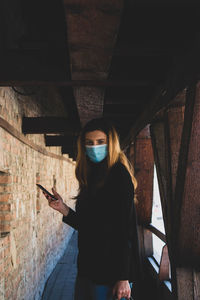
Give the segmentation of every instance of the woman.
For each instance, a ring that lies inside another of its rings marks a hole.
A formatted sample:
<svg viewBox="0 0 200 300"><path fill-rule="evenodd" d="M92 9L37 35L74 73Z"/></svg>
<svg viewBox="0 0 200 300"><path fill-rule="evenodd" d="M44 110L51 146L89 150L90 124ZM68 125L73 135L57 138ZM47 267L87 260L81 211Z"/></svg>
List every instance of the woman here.
<svg viewBox="0 0 200 300"><path fill-rule="evenodd" d="M134 203L134 185L136 189L136 181L131 170L131 167L126 157L120 148L119 139L115 129L105 118L100 118L89 121L82 130L77 142L78 150L76 164L76 177L79 183L79 191L76 203L76 212L67 206L63 201L60 195L52 188L54 195L58 200L54 201L46 194L50 206L63 214L63 221L78 230L78 246L79 250L78 259L78 272L75 289L75 300L99 300L124 299L129 299L131 296L131 289L132 283L136 281L138 274L138 248L136 222L136 217Z"/></svg>

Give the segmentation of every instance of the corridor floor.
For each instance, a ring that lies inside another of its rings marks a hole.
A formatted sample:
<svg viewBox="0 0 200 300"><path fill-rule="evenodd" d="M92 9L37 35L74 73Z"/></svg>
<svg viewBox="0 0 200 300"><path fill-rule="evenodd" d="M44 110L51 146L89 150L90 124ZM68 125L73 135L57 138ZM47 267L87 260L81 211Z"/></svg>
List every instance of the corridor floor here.
<svg viewBox="0 0 200 300"><path fill-rule="evenodd" d="M46 283L42 297L42 300L73 300L74 287L77 271L76 264L78 251L77 244L77 231L74 231L68 245L64 254L58 262L55 268L48 279L47 283Z"/></svg>
<svg viewBox="0 0 200 300"><path fill-rule="evenodd" d="M78 241L77 239L78 235L77 231L74 231L69 241L68 245L64 254L58 262L56 266L47 281L45 286L41 300L74 300L74 289L77 271L77 265L78 245ZM135 294L134 299L140 300L144 297L135 295L137 291L135 286ZM139 289L138 292L139 294Z"/></svg>

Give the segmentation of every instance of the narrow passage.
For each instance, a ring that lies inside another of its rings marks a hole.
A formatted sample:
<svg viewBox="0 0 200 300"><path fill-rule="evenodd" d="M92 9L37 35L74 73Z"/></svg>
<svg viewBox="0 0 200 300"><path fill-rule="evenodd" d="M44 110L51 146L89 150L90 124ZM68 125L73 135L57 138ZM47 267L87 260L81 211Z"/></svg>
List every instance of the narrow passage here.
<svg viewBox="0 0 200 300"><path fill-rule="evenodd" d="M77 268L76 266L78 250L77 241L77 231L74 231L64 254L59 261L50 276L47 282L43 293L42 300L73 300L74 286L77 272Z"/></svg>

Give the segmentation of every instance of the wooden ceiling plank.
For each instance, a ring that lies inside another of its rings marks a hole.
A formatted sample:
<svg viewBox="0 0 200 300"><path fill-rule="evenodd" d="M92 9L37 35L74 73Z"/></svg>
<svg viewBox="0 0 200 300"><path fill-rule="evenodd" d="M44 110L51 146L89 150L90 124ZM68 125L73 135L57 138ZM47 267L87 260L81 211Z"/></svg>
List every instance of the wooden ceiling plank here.
<svg viewBox="0 0 200 300"><path fill-rule="evenodd" d="M45 142L46 146L64 146L75 147L76 145L76 140L77 136L71 135L66 135L68 136L62 135L45 135Z"/></svg>
<svg viewBox="0 0 200 300"><path fill-rule="evenodd" d="M79 126L78 128L77 123L73 123L66 118L60 117L24 117L22 120L22 132L25 134L34 134L55 133L71 133L78 132L79 130Z"/></svg>

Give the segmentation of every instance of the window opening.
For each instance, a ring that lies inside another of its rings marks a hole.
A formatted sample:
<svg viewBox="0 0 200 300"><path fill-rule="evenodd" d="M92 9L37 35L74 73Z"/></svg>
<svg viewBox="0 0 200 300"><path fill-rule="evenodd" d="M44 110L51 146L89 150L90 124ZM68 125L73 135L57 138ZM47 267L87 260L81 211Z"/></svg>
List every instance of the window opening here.
<svg viewBox="0 0 200 300"><path fill-rule="evenodd" d="M165 230L163 218L161 202L159 188L158 184L156 168L154 164L154 171L153 190L153 198L152 217L151 224L155 227L160 231L165 234ZM153 255L159 265L160 263L161 255L163 246L166 244L154 234L152 234L153 246Z"/></svg>

